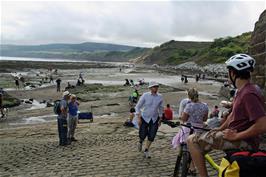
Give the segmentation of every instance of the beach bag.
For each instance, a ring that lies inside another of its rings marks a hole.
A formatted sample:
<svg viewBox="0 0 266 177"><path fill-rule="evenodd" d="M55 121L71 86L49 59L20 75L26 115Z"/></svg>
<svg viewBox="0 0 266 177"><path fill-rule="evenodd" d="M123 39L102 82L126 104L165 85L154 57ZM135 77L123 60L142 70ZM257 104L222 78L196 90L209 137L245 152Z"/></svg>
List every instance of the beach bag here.
<svg viewBox="0 0 266 177"><path fill-rule="evenodd" d="M61 114L60 101L61 100L58 100L54 101L54 108L53 106L54 112L55 114L60 115Z"/></svg>
<svg viewBox="0 0 266 177"><path fill-rule="evenodd" d="M78 114L78 119L90 119L92 123L93 119L93 113L91 112L82 112Z"/></svg>
<svg viewBox="0 0 266 177"><path fill-rule="evenodd" d="M230 160L231 162L236 160L240 168L240 177L265 177L266 159L266 152L264 151L260 151L253 153L249 151L240 151L242 152L237 152L232 155L231 154Z"/></svg>

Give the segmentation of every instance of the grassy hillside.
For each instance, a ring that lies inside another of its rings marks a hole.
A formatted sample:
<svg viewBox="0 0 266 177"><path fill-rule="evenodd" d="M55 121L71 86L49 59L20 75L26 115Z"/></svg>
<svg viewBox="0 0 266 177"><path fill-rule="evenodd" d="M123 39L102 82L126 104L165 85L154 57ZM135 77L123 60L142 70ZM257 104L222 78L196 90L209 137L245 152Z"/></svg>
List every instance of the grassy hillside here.
<svg viewBox="0 0 266 177"><path fill-rule="evenodd" d="M166 64L177 64L182 63L196 56L201 51L205 48L209 46L211 44L208 42L190 42L176 41L172 40L170 41L165 43L152 49L147 56L143 59L144 63L149 64L155 64L153 63L165 65Z"/></svg>
<svg viewBox="0 0 266 177"><path fill-rule="evenodd" d="M248 53L248 49L251 37L251 32L247 32L235 37L231 37L221 38L215 39L213 43L207 48L200 52L199 56L197 58L196 62L200 64L211 63L220 63L224 62L231 56L237 53Z"/></svg>
<svg viewBox="0 0 266 177"><path fill-rule="evenodd" d="M38 45L34 46L12 45L1 45L0 52L0 56L22 57L45 58L53 58L72 59L102 61L128 61L129 59L136 58L140 56L149 49L122 45L109 44L99 43L82 43L80 44L56 44Z"/></svg>
<svg viewBox="0 0 266 177"><path fill-rule="evenodd" d="M190 61L194 61L199 64L216 63L220 63L225 61L229 57L237 53L247 53L248 51L249 42L251 37L251 32L247 32L235 37L231 37L221 38L215 39L214 42L190 42L176 41L172 40L154 48L144 57L138 61L147 64L158 64L163 65L174 64L178 64Z"/></svg>

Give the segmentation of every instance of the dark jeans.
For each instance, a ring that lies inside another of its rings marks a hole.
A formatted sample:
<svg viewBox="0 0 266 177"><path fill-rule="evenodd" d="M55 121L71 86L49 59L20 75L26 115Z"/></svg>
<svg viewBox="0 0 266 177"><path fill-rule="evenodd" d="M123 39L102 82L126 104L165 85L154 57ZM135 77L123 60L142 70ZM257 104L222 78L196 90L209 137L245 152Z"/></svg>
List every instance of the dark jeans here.
<svg viewBox="0 0 266 177"><path fill-rule="evenodd" d="M57 92L60 92L60 85L57 85Z"/></svg>
<svg viewBox="0 0 266 177"><path fill-rule="evenodd" d="M158 128L158 119L154 124L152 120L151 119L149 123L146 123L143 118L140 119L142 119L142 123L140 127L139 128L139 133L140 143L141 141L141 144L148 135L148 140L152 142L153 142L157 132Z"/></svg>
<svg viewBox="0 0 266 177"><path fill-rule="evenodd" d="M65 118L57 118L58 125L59 141L59 145L66 145L68 143L67 136L67 130L68 132L67 125L67 119Z"/></svg>

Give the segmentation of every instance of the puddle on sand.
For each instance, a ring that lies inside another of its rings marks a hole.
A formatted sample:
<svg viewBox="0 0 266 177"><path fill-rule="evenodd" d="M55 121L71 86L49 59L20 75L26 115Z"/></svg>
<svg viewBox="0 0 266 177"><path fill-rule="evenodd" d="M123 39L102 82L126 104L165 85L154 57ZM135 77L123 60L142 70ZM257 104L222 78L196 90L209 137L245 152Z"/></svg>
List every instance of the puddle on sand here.
<svg viewBox="0 0 266 177"><path fill-rule="evenodd" d="M19 125L37 124L42 123L51 122L57 120L54 118L58 115L56 115L50 114L52 115L36 116L31 117L23 118L18 122L14 123L9 123L10 126Z"/></svg>
<svg viewBox="0 0 266 177"><path fill-rule="evenodd" d="M113 113L101 115L97 116L94 117L96 118L110 118L114 117L118 115L119 114L115 113L111 112Z"/></svg>
<svg viewBox="0 0 266 177"><path fill-rule="evenodd" d="M34 100L33 99L32 106L29 108L25 110L29 110L40 109L46 108L46 103L39 103L38 101Z"/></svg>

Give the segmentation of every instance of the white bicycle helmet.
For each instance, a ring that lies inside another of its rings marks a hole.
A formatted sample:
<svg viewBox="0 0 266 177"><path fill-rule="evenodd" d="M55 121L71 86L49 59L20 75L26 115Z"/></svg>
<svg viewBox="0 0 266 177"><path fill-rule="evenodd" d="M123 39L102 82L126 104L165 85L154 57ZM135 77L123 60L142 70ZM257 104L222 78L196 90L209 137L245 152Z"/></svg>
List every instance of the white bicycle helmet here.
<svg viewBox="0 0 266 177"><path fill-rule="evenodd" d="M235 55L230 58L225 62L227 67L231 67L239 71L245 70L248 69L254 69L255 65L255 59L254 59L250 56L246 54L237 54Z"/></svg>

